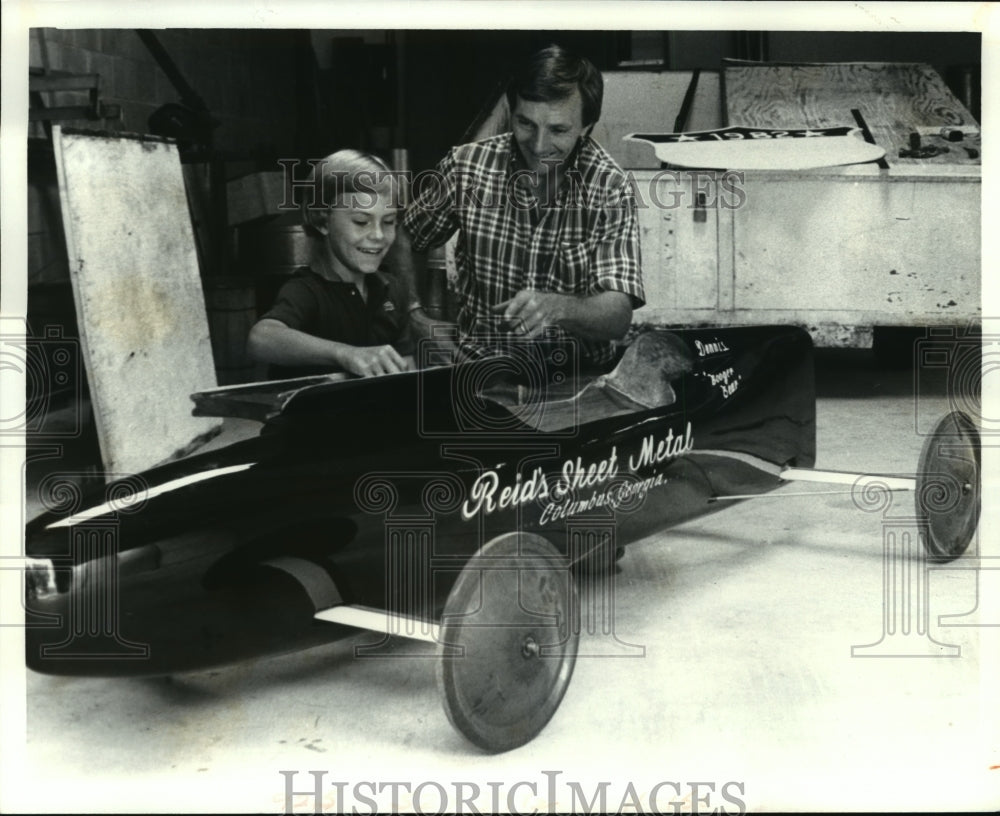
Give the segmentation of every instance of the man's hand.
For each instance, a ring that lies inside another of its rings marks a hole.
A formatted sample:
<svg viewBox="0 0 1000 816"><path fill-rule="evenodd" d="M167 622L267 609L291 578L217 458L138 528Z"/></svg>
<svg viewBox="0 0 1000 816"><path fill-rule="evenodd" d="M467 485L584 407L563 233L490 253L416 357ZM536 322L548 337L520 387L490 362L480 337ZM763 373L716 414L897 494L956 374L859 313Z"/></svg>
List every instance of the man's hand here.
<svg viewBox="0 0 1000 816"><path fill-rule="evenodd" d="M626 293L615 291L606 291L587 296L569 295L531 290L521 290L512 298L491 308L495 314L502 314L512 325L514 331L522 332L530 338L535 338L542 334L546 326L557 326L578 336L598 340L617 340L624 336L631 322L632 312L631 299Z"/></svg>
<svg viewBox="0 0 1000 816"><path fill-rule="evenodd" d="M348 347L341 356L341 363L347 371L362 377L376 376L403 372L410 369L410 364L390 345L368 347Z"/></svg>
<svg viewBox="0 0 1000 816"><path fill-rule="evenodd" d="M542 334L546 326L555 326L565 319L570 296L531 290L521 290L512 298L492 307L492 311L503 316L511 324L514 331L535 338Z"/></svg>

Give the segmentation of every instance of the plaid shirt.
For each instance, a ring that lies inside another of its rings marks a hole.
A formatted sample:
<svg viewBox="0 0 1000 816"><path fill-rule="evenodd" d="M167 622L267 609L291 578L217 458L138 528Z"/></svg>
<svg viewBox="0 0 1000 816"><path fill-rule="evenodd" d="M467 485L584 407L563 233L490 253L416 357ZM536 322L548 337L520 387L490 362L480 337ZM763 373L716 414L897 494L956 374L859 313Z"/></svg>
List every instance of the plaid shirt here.
<svg viewBox="0 0 1000 816"><path fill-rule="evenodd" d="M417 252L444 244L458 229L460 237L454 250L462 305L458 318L463 352L476 357L491 347L505 346L513 333L489 308L527 289L581 296L616 290L630 295L634 308L644 304L635 196L628 176L596 142L585 136L566 165L555 205L541 208L529 188L526 168L510 132L451 149L434 172L414 179L415 198L402 219ZM583 361L595 364L606 363L615 355L611 342L581 340ZM557 328L548 337L558 343L566 340L568 334Z"/></svg>

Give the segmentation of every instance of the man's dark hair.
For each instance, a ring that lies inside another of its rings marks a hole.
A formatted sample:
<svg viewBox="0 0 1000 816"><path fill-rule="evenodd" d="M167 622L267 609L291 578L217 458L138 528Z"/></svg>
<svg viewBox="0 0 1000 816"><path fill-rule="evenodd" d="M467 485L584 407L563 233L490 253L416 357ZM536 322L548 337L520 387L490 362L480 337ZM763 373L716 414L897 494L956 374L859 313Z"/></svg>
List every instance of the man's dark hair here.
<svg viewBox="0 0 1000 816"><path fill-rule="evenodd" d="M513 112L518 97L530 102L551 102L564 100L570 96L575 88L579 90L582 101L582 123L584 128L597 122L600 116L603 96L603 77L591 62L568 51L557 45L550 45L531 56L515 73L507 88L508 107Z"/></svg>

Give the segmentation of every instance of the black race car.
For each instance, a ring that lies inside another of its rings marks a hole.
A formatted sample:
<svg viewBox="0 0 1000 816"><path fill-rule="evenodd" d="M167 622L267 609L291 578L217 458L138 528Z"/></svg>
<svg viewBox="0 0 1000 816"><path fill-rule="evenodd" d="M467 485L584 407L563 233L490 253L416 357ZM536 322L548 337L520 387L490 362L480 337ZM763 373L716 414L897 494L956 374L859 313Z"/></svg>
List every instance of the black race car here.
<svg viewBox="0 0 1000 816"><path fill-rule="evenodd" d="M930 558L946 561L963 553L979 521L979 435L966 414L945 416L926 444L915 479L811 471L815 458L815 395L811 337L793 326L639 332L611 372L582 373L566 349L535 342L491 358L371 379L324 376L223 388L195 395L195 413L252 417L263 422L260 436L164 465L82 494L42 484L50 509L26 525L26 553L33 560L26 599L27 665L51 674L116 676L181 672L312 646L365 629L436 642L445 712L461 733L485 751L506 750L531 740L555 712L570 680L585 619L577 588L606 593L624 547L642 537L802 478L916 492Z"/></svg>

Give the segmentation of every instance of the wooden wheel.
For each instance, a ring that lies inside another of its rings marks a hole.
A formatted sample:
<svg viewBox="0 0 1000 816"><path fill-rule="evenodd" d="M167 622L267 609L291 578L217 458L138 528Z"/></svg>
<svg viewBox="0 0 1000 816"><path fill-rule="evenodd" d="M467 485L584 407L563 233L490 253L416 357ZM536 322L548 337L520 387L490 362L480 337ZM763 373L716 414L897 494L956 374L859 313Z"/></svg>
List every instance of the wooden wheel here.
<svg viewBox="0 0 1000 816"><path fill-rule="evenodd" d="M954 411L940 419L925 441L919 460L916 488L916 513L925 531L925 547L929 558L938 561L950 561L965 552L977 528L981 505L981 469L979 435L971 419L964 412Z"/></svg>
<svg viewBox="0 0 1000 816"><path fill-rule="evenodd" d="M566 559L546 540L536 535L511 533L486 543L463 569L449 595L441 622L438 682L446 712L453 726L475 745L489 752L506 751L528 742L544 728L557 709L572 677L580 632L572 623L577 594Z"/></svg>

